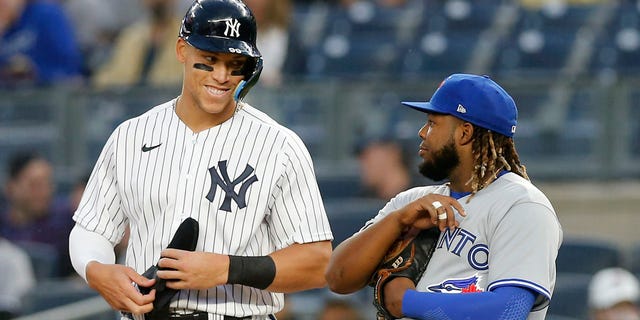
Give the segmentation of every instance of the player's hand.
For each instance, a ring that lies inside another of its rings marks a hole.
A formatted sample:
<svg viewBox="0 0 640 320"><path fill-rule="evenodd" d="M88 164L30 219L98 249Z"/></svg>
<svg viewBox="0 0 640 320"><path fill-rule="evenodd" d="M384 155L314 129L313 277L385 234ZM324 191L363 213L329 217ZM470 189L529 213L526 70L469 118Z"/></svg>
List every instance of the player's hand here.
<svg viewBox="0 0 640 320"><path fill-rule="evenodd" d="M100 294L113 309L128 312L135 314L143 314L149 312L153 309L153 302L155 299L155 290L144 296L133 284L140 286L149 287L155 283L155 279L148 279L142 276L129 267L116 264L103 264L93 261L87 265L86 273L88 285L100 293Z"/></svg>
<svg viewBox="0 0 640 320"><path fill-rule="evenodd" d="M385 305L386 310L392 315L397 318L403 318L402 307L402 301L406 290L411 289L415 290L415 286L412 281L408 278L402 277L398 277L391 280L384 286L383 292L384 296L383 300Z"/></svg>
<svg viewBox="0 0 640 320"><path fill-rule="evenodd" d="M409 203L405 207L398 211L400 223L408 227L415 227L421 229L427 229L436 226L442 231L447 228L453 228L459 226L459 222L455 219L455 210L461 215L466 216L464 209L460 203L455 199L451 197L438 194L428 194Z"/></svg>
<svg viewBox="0 0 640 320"><path fill-rule="evenodd" d="M228 278L229 260L229 256L218 254L198 251L194 252L175 249L166 249L161 252L161 258L158 263L160 269L157 273L157 277L167 280L166 286L172 289L195 289L199 290L206 289L220 285L225 284Z"/></svg>

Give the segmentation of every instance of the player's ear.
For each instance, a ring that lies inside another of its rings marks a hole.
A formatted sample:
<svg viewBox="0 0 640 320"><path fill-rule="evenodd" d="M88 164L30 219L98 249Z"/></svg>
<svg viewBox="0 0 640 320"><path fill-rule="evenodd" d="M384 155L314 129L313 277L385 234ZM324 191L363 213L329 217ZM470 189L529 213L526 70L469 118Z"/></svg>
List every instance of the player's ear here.
<svg viewBox="0 0 640 320"><path fill-rule="evenodd" d="M471 143L473 140L474 127L471 123L462 121L461 122L457 129L457 134L458 140L460 145L465 145Z"/></svg>
<svg viewBox="0 0 640 320"><path fill-rule="evenodd" d="M176 56L179 62L184 63L186 60L186 56L187 44L185 40L179 37L176 43Z"/></svg>

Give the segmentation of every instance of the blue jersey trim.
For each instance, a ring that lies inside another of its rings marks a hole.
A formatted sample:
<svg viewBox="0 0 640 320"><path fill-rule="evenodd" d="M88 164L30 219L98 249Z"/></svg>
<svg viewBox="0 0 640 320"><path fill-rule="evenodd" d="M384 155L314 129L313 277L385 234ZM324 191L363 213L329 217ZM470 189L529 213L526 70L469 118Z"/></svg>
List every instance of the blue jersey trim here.
<svg viewBox="0 0 640 320"><path fill-rule="evenodd" d="M536 283L529 281L521 279L502 279L492 283L488 285L487 290L489 291L493 291L498 288L505 287L514 287L512 286L523 287L529 289L536 293L538 293L538 297L536 299L533 310L535 311L543 309L548 306L551 298L551 294L549 290L542 286Z"/></svg>

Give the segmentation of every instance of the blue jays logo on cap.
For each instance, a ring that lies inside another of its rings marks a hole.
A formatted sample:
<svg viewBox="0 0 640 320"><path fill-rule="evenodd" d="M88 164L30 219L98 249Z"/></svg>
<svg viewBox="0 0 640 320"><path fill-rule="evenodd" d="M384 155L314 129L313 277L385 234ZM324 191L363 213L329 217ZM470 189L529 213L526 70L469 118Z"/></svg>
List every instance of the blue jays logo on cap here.
<svg viewBox="0 0 640 320"><path fill-rule="evenodd" d="M452 74L441 83L429 102L401 102L403 104L420 111L428 113L437 113L451 115L463 120L509 137L513 137L517 124L517 110L514 100L503 88L487 76L483 76L468 74Z"/></svg>

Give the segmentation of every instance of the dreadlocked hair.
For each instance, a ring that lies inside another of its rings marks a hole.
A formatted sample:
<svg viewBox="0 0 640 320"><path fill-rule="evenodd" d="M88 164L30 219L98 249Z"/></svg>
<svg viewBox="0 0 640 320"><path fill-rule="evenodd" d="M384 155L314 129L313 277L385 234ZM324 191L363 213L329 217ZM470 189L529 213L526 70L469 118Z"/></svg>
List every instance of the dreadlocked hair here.
<svg viewBox="0 0 640 320"><path fill-rule="evenodd" d="M491 131L474 125L472 149L474 160L474 165L473 174L469 182L472 188L471 198L476 193L488 185L497 178L497 174L502 170L506 170L518 174L529 181L525 166L521 164L519 157L516 151L514 142L512 138Z"/></svg>

